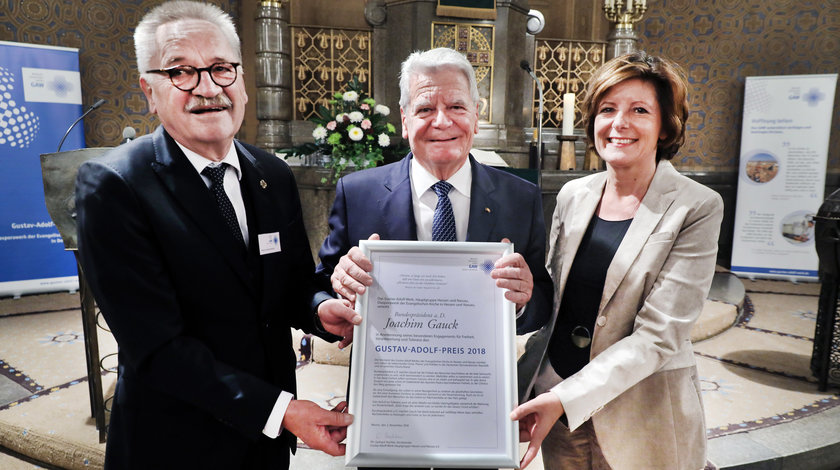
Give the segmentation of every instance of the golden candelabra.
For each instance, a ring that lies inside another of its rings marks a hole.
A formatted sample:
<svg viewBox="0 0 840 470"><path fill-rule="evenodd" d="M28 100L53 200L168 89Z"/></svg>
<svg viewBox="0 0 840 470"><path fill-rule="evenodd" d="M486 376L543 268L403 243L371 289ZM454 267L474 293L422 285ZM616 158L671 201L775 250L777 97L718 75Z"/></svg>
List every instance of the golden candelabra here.
<svg viewBox="0 0 840 470"><path fill-rule="evenodd" d="M606 17L610 22L617 23L617 28L622 29L631 29L635 23L642 19L647 9L646 0L626 0L626 2L622 0L604 0L604 12Z"/></svg>

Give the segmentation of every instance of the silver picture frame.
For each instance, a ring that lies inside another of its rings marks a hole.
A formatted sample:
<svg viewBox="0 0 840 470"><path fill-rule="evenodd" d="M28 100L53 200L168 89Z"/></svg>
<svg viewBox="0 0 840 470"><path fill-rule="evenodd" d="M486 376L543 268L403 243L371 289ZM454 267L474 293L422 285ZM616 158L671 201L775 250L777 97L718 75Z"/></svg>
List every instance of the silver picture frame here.
<svg viewBox="0 0 840 470"><path fill-rule="evenodd" d="M387 241L365 240L358 245L373 264L373 284L356 301L355 308L364 320L355 327L350 377L349 410L355 418L348 430L345 464L349 466L388 467L519 468L518 425L508 418L517 401L515 333L515 308L490 276L494 261L514 251L509 243Z"/></svg>

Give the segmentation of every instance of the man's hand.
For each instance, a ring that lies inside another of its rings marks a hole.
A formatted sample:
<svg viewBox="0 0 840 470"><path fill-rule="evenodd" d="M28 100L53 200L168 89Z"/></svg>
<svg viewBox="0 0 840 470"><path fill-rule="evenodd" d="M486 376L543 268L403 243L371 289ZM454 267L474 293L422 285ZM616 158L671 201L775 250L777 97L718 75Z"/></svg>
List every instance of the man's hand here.
<svg viewBox="0 0 840 470"><path fill-rule="evenodd" d="M342 349L352 343L354 326L360 324L362 320L361 316L353 310L351 302L345 299L333 299L322 302L318 305L317 314L325 330L331 333L343 337L337 346Z"/></svg>
<svg viewBox="0 0 840 470"><path fill-rule="evenodd" d="M354 303L357 295L363 294L368 286L372 285L373 280L369 273L373 268L371 261L365 256L359 248L354 246L349 250L347 254L341 257L331 276L331 280L332 286L336 293ZM375 233L370 236L368 240L378 240L381 238Z"/></svg>
<svg viewBox="0 0 840 470"><path fill-rule="evenodd" d="M491 273L491 277L496 279L496 285L507 290L505 293L505 298L515 303L517 310L521 309L527 304L531 297L533 289L533 276L523 256L518 253L512 253L497 260ZM509 239L504 238L501 243L510 243Z"/></svg>
<svg viewBox="0 0 840 470"><path fill-rule="evenodd" d="M510 416L513 421L519 421L520 442L526 442L530 441L527 449L520 463L521 468L525 468L536 456L544 439L556 422L565 412L562 403L557 395L550 391L538 396L514 409Z"/></svg>
<svg viewBox="0 0 840 470"><path fill-rule="evenodd" d="M346 402L342 402L330 411L323 409L313 402L305 400L291 400L283 419L282 426L299 438L311 448L322 451L333 456L345 455L345 444L339 444L346 438L347 428L353 421L353 416L344 412L347 406Z"/></svg>

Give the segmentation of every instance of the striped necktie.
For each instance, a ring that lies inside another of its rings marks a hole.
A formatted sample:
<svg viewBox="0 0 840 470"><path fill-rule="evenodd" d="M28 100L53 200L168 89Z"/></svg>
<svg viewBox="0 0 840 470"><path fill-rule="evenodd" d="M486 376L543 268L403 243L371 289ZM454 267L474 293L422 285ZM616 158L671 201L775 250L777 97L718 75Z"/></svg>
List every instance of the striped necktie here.
<svg viewBox="0 0 840 470"><path fill-rule="evenodd" d="M442 180L434 184L432 187L438 197L438 201L434 213L432 231L432 241L457 241L456 236L456 230L454 214L448 194L453 187L450 183Z"/></svg>

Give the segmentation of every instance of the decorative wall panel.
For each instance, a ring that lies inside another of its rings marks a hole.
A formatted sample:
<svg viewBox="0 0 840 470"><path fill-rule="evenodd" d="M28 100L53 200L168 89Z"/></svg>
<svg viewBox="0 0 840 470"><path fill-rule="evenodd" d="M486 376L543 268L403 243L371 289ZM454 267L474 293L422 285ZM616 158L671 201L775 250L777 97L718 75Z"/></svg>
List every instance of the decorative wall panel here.
<svg viewBox="0 0 840 470"><path fill-rule="evenodd" d="M837 73L840 69L840 3L836 0L778 0L768 1L746 0L662 0L649 3L648 17L639 24L641 46L651 54L662 55L676 61L685 67L689 82L690 115L685 145L674 159L680 169L693 170L737 171L740 145L744 84L746 76ZM840 92L836 96L829 150L829 168L836 170L840 167Z"/></svg>
<svg viewBox="0 0 840 470"><path fill-rule="evenodd" d="M448 23L432 22L432 48L443 47L454 49L464 54L475 70L480 102L479 119L484 122L492 122L492 100L493 84L494 26L485 24Z"/></svg>
<svg viewBox="0 0 840 470"><path fill-rule="evenodd" d="M836 0L655 0L650 2L646 17L638 26L641 47L652 53L666 56L679 62L686 68L690 84L691 113L686 144L674 161L681 170L737 171L745 76L820 73L837 73L840 69L840 3ZM102 97L108 102L86 118L86 138L89 146L109 146L119 143L123 127L131 125L141 134L152 132L158 121L148 114L146 102L137 83L132 35L134 27L144 13L164 0L0 0L0 40L79 48L84 104L89 104ZM840 96L836 97L829 151L829 168L840 169ZM237 19L243 7L239 0L213 0ZM492 91L491 74L486 73L481 97L486 99ZM490 120L488 100L483 120ZM535 57L535 69L539 74L542 66ZM570 3L558 7L566 11L571 8Z"/></svg>
<svg viewBox="0 0 840 470"><path fill-rule="evenodd" d="M563 94L568 93L575 93L575 128L582 128L582 116L580 110L580 102L589 79L594 71L604 63L606 42L588 42L548 39L538 39L535 47L534 70L543 87L544 109L542 119L543 127L562 128L563 106ZM539 93L534 83L533 88L533 112L531 122L531 127L537 127L539 108Z"/></svg>
<svg viewBox="0 0 840 470"><path fill-rule="evenodd" d="M371 32L364 30L318 28L311 27L291 27L293 71L294 120L307 120L316 115L317 105L327 106L329 100L333 98L334 93L342 91L355 75L366 89L368 96L372 96Z"/></svg>
<svg viewBox="0 0 840 470"><path fill-rule="evenodd" d="M76 48L80 49L80 65L84 106L86 107L100 98L107 100L105 104L85 118L85 136L88 147L119 145L122 138L122 129L127 126L135 127L138 136L152 132L157 125L157 119L149 115L145 98L138 84L133 38L134 28L144 14L164 0L124 0L117 2L110 0L0 0L0 40ZM239 2L235 0L212 1L237 19ZM66 129L56 129L56 145Z"/></svg>

